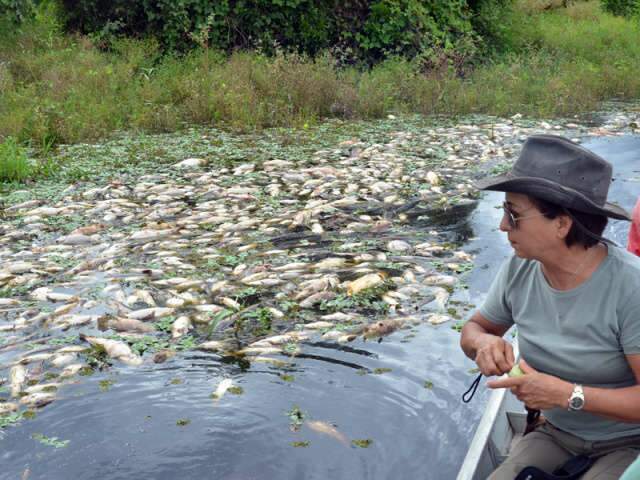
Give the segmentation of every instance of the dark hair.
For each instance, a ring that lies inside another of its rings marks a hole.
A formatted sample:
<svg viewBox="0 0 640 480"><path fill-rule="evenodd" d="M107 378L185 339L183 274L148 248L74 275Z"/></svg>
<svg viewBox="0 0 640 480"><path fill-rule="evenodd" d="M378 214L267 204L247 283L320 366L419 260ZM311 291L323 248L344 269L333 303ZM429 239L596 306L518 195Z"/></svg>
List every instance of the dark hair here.
<svg viewBox="0 0 640 480"><path fill-rule="evenodd" d="M553 219L561 215L569 215L573 222L570 230L565 238L565 242L568 248L574 244L582 245L586 250L600 242L599 240L585 232L585 230L599 238L602 234L608 222L607 216L586 213L563 207L553 203L529 195L529 197L532 203L543 213L546 218Z"/></svg>

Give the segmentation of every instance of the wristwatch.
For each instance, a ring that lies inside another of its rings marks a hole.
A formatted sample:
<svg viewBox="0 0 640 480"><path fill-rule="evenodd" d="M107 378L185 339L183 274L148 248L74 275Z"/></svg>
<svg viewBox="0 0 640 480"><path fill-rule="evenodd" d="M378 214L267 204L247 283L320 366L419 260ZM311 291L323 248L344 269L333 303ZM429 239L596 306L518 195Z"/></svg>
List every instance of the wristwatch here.
<svg viewBox="0 0 640 480"><path fill-rule="evenodd" d="M582 385L575 384L572 394L568 401L568 411L579 411L583 409L585 401L583 389Z"/></svg>

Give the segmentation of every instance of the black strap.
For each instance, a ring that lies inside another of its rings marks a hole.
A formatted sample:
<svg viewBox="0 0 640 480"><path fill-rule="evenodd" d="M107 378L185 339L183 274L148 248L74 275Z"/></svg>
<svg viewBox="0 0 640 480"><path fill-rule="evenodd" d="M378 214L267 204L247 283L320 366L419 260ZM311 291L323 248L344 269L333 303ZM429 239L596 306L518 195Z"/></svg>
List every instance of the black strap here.
<svg viewBox="0 0 640 480"><path fill-rule="evenodd" d="M525 468L516 476L515 480L577 480L592 466L596 459L583 455L577 455L569 459L560 467L555 470L550 474L536 467L530 466Z"/></svg>
<svg viewBox="0 0 640 480"><path fill-rule="evenodd" d="M462 399L464 403L469 403L475 394L480 383L482 377L482 373L480 373L475 379L467 391L462 395ZM468 398L467 397L466 399L467 395L469 395Z"/></svg>
<svg viewBox="0 0 640 480"><path fill-rule="evenodd" d="M526 421L527 423L523 436L526 435L534 430L538 422L541 412L539 409L531 409L525 406L527 413L527 417Z"/></svg>

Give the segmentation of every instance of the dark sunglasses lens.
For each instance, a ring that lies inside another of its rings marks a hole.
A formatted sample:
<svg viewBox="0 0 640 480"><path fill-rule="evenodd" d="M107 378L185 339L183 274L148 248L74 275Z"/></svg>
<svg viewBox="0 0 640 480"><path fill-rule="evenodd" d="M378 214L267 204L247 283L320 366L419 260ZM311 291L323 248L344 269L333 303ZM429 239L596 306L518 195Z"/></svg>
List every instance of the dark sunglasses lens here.
<svg viewBox="0 0 640 480"><path fill-rule="evenodd" d="M507 217L509 225L512 228L516 228L517 224L516 225L516 220L513 214L510 210L506 204L503 204L503 208L504 212Z"/></svg>

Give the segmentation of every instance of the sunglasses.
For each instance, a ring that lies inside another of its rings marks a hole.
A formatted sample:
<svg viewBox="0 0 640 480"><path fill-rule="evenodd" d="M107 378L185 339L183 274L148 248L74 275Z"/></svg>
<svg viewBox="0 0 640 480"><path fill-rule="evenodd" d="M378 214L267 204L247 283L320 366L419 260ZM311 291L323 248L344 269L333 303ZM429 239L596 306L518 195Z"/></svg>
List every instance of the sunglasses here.
<svg viewBox="0 0 640 480"><path fill-rule="evenodd" d="M511 229L518 229L518 223L516 222L526 219L538 217L546 215L543 213L525 216L519 216L512 211L506 202L503 202L502 206L505 216L507 217L508 223Z"/></svg>

